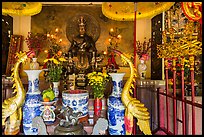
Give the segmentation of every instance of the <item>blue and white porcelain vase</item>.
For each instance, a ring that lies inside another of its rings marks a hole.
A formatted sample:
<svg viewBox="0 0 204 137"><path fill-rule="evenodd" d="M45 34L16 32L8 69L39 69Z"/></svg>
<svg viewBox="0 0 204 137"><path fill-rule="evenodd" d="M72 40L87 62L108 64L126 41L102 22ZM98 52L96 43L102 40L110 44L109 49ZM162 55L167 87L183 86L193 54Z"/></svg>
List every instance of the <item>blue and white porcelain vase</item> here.
<svg viewBox="0 0 204 137"><path fill-rule="evenodd" d="M42 101L41 91L39 89L39 74L43 71L41 70L24 70L28 76L28 92L27 90L25 101L23 107L23 130L25 135L37 135L38 133L38 129L32 127L32 119L38 116L40 116L41 112L40 108L42 105L41 101Z"/></svg>
<svg viewBox="0 0 204 137"><path fill-rule="evenodd" d="M109 73L109 74L112 78L113 87L112 92L112 93L107 100L108 110L107 114L108 118L109 126L109 134L112 135L125 135L125 126L124 122L125 108L122 102L121 97L122 89L123 85L123 81L122 81L125 74L126 73Z"/></svg>
<svg viewBox="0 0 204 137"><path fill-rule="evenodd" d="M81 117L80 118L89 116L88 115L88 106L89 94L87 90L83 90L79 89L81 90L77 89L79 90L66 90L62 92L62 103L63 107L64 107L68 106L72 108L74 113L81 112L83 113Z"/></svg>

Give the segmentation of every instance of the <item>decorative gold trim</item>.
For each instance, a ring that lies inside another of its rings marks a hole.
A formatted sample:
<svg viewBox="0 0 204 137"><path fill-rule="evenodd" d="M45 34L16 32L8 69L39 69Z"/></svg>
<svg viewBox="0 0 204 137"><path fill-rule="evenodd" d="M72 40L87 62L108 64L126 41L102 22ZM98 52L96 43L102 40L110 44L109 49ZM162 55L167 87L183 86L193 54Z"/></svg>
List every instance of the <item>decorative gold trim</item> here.
<svg viewBox="0 0 204 137"><path fill-rule="evenodd" d="M2 14L5 15L9 15L13 16L11 15L26 16L30 16L35 15L41 12L42 8L42 3L38 2L2 2Z"/></svg>
<svg viewBox="0 0 204 137"><path fill-rule="evenodd" d="M113 20L122 21L134 21L134 13L135 9L134 6L135 6L134 2L103 2L102 5L102 13L107 17ZM167 10L172 6L173 6L175 2L137 2L136 4L137 9L135 10L137 11L136 18L137 19L147 18L151 18Z"/></svg>
<svg viewBox="0 0 204 137"><path fill-rule="evenodd" d="M193 67L195 62L194 61L194 55L190 55L192 56L189 56L189 63L191 67Z"/></svg>
<svg viewBox="0 0 204 137"><path fill-rule="evenodd" d="M196 21L200 20L202 17L202 9L200 12L200 10L202 7L202 2L182 2L182 7L183 11L187 17L191 20Z"/></svg>
<svg viewBox="0 0 204 137"><path fill-rule="evenodd" d="M165 69L168 69L168 63L169 65L168 59L165 59L164 62L165 65Z"/></svg>
<svg viewBox="0 0 204 137"><path fill-rule="evenodd" d="M193 21L189 21L186 25L186 26L182 32L182 35L178 38L176 38L176 36L174 33L173 28L170 28L169 32L170 34L169 36L171 41L167 42L167 38L166 31L163 31L162 36L163 40L163 44L159 45L157 45L157 52L158 58L174 57L178 57L190 55L197 55L202 54L202 42L198 41L198 40L197 36L194 36L193 34L196 28Z"/></svg>

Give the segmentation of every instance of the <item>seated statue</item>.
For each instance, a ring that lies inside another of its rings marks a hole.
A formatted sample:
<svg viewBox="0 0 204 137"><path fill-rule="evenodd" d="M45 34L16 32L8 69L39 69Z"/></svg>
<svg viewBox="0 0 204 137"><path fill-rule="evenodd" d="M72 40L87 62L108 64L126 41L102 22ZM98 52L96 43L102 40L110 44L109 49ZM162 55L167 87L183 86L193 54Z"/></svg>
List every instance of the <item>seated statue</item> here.
<svg viewBox="0 0 204 137"><path fill-rule="evenodd" d="M74 74L83 73L88 73L94 70L95 69L96 59L96 54L97 50L95 46L95 43L92 37L91 37L86 34L86 23L85 19L81 16L79 20L78 19L79 23L78 25L79 27L79 34L75 37L73 39L71 43L71 47L69 49L68 53L69 57L71 56L74 62L75 68L74 72L76 73Z"/></svg>
<svg viewBox="0 0 204 137"><path fill-rule="evenodd" d="M87 74L95 70L96 68L96 60L97 50L95 46L95 42L92 37L86 34L86 21L82 15L78 21L79 22L78 27L79 28L78 32L79 34L71 40L71 47L69 48L67 56L70 61L67 71L71 72L76 74L76 84L77 88L81 89L85 89L87 82L86 74Z"/></svg>

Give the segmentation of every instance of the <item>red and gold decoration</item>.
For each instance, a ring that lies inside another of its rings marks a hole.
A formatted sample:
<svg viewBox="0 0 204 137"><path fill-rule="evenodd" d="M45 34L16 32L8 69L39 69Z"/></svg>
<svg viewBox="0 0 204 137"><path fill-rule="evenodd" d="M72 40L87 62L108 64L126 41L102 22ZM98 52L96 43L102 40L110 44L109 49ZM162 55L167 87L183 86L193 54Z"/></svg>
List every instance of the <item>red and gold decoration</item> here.
<svg viewBox="0 0 204 137"><path fill-rule="evenodd" d="M184 101L184 67L184 57L189 57L190 71L191 88L192 94L191 92L192 99L192 103L194 103L195 90L194 85L194 63L195 65L194 58L196 56L202 54L202 44L203 43L198 40L198 36L194 34L196 28L195 23L191 20L189 20L187 24L185 26L184 30L179 33L182 35L178 35L178 31L177 33L175 33L173 28L170 28L169 33L170 42L167 42L167 33L165 30L163 33L163 44L159 45L157 45L157 54L159 58L165 58L166 76L166 85L168 84L168 70L167 66L169 57L170 58L172 58L173 62L172 67L173 65L173 95L174 99L173 102L173 108L174 114L173 118L174 130L174 135L176 135L177 122L176 111L176 71L178 71L176 68L176 58L181 58L181 87L182 91L181 96ZM195 135L195 109L193 105L192 108L192 134ZM183 121L185 121L185 111L184 111L183 112L182 117ZM168 86L166 86L166 93L168 94ZM182 109L184 110L184 102L183 104L182 102ZM185 122L184 124L184 128L186 127ZM169 117L167 116L168 118L167 122L168 120L169 122Z"/></svg>
<svg viewBox="0 0 204 137"><path fill-rule="evenodd" d="M188 18L189 19L191 20L200 22L201 25L202 23L202 2L181 2L182 6L182 9L185 14Z"/></svg>
<svg viewBox="0 0 204 137"><path fill-rule="evenodd" d="M134 12L136 7L135 6L134 2L103 2L102 5L102 13L107 17L113 20L122 21L134 21ZM166 10L167 10L172 6L173 6L175 2L138 2L136 3L137 7L136 12L137 10L136 19L148 18L151 18L161 13Z"/></svg>
<svg viewBox="0 0 204 137"><path fill-rule="evenodd" d="M41 12L42 8L42 3L38 2L2 2L2 14L5 15L16 16L14 15L21 16L30 16L35 15Z"/></svg>

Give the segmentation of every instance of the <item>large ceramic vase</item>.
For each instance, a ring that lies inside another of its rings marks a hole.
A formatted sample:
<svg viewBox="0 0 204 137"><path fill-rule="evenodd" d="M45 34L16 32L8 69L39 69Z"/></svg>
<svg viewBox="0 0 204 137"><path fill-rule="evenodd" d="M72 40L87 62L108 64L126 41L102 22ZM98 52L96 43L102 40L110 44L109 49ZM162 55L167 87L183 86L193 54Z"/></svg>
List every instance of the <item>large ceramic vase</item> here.
<svg viewBox="0 0 204 137"><path fill-rule="evenodd" d="M112 135L125 135L125 126L124 122L125 108L121 100L121 95L122 91L123 81L122 81L125 74L126 73L109 73L109 74L112 78L113 87L112 92L107 101L108 107L108 112L107 117L108 115L109 129L109 134Z"/></svg>
<svg viewBox="0 0 204 137"><path fill-rule="evenodd" d="M43 71L41 70L23 70L27 73L28 77L28 92L27 90L25 101L23 107L23 130L25 135L37 135L38 133L38 129L32 127L32 119L38 116L40 116L41 112L40 108L42 104L42 102L41 104L42 98L41 93L39 89L39 74Z"/></svg>
<svg viewBox="0 0 204 137"><path fill-rule="evenodd" d="M86 121L84 122L88 121L88 106L89 94L87 90L82 90L76 89L78 90L66 90L62 92L62 103L63 107L64 107L68 106L72 108L74 113L81 112L82 112L82 116L79 117L79 121L81 122Z"/></svg>

